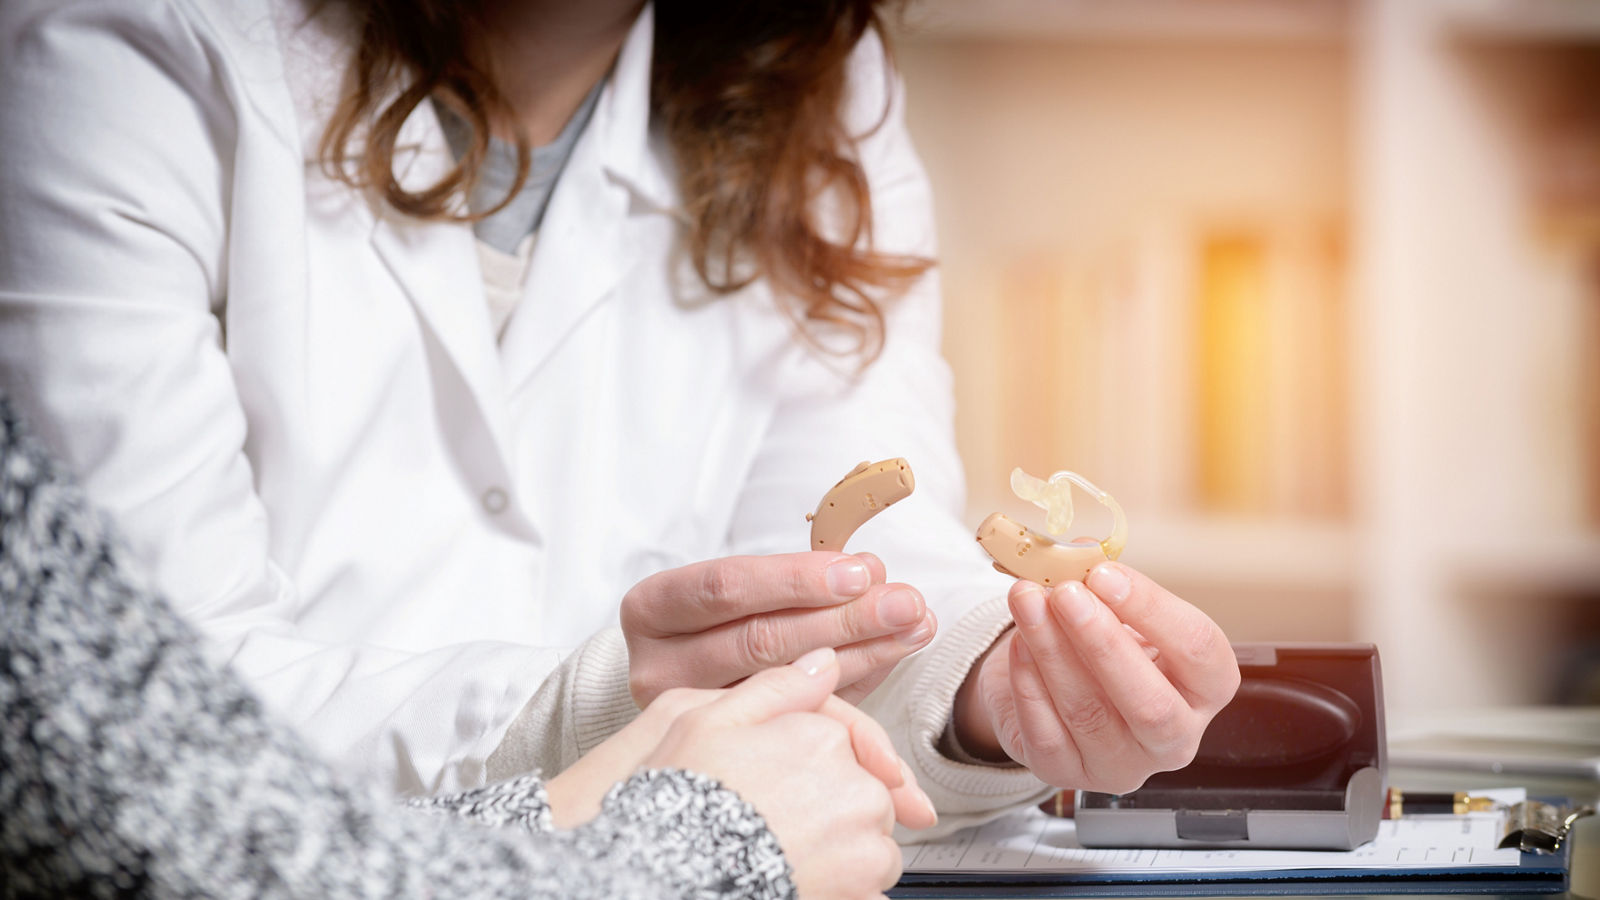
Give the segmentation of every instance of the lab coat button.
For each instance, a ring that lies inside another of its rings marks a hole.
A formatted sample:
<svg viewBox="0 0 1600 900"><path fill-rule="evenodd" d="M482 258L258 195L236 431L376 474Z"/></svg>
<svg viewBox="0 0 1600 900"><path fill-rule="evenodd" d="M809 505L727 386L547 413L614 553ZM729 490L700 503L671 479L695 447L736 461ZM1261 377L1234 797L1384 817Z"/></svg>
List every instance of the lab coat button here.
<svg viewBox="0 0 1600 900"><path fill-rule="evenodd" d="M492 515L498 515L508 507L508 497L504 490L497 487L491 487L484 492L481 499L484 509Z"/></svg>

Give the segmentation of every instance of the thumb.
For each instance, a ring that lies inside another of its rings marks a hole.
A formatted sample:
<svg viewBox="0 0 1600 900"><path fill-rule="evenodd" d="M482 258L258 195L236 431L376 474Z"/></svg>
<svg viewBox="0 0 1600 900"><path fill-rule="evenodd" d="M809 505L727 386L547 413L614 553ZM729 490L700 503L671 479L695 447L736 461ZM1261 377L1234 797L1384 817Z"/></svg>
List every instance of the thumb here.
<svg viewBox="0 0 1600 900"><path fill-rule="evenodd" d="M706 714L727 725L756 725L787 713L817 711L831 695L838 683L840 672L835 652L830 646L810 651L791 664L767 669L754 675L729 690L706 708Z"/></svg>

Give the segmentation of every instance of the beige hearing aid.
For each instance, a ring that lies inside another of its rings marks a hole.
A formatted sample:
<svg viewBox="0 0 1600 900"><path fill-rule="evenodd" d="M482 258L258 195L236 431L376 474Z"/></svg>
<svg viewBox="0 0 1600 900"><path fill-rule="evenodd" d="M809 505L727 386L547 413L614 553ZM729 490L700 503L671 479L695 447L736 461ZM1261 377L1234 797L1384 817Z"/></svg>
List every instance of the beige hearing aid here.
<svg viewBox="0 0 1600 900"><path fill-rule="evenodd" d="M1024 526L1002 513L990 514L977 529L977 541L993 559L995 568L1000 572L1049 587L1071 580L1083 580L1096 564L1119 556L1126 544L1127 534L1126 516L1116 500L1076 473L1065 471L1056 472L1047 480L1036 478L1016 467L1011 474L1011 487L1018 497L1047 511L1047 530L1057 535L1064 534L1073 517L1071 485L1077 485L1111 511L1114 522L1111 535L1096 543L1059 543Z"/></svg>
<svg viewBox="0 0 1600 900"><path fill-rule="evenodd" d="M806 516L811 523L811 546L813 550L842 550L849 537L863 524L884 509L911 494L914 488L914 480L911 469L904 458L895 458L875 463L861 462L825 494L816 511Z"/></svg>

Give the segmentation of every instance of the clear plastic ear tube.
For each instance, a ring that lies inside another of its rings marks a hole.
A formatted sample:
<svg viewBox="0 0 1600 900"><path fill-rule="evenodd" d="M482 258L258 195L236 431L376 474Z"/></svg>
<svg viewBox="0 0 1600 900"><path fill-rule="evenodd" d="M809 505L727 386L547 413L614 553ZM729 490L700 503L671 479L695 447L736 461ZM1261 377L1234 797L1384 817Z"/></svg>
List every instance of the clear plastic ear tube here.
<svg viewBox="0 0 1600 900"><path fill-rule="evenodd" d="M1128 534L1127 518L1120 504L1110 495L1082 476L1067 470L1057 471L1047 479L1040 479L1027 473L1019 467L1013 469L1010 479L1012 489L1016 496L1046 511L1046 527L1050 534L1060 537L1066 533L1074 517L1071 486L1076 485L1110 511L1113 517L1113 526L1110 535L1100 541L1100 546L1107 559L1115 560L1126 546Z"/></svg>

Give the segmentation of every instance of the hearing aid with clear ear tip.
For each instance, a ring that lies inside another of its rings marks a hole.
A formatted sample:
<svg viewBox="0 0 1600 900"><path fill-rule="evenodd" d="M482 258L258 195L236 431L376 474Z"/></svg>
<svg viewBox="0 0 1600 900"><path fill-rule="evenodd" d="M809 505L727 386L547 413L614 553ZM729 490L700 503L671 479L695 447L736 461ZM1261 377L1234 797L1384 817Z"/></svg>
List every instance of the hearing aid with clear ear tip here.
<svg viewBox="0 0 1600 900"><path fill-rule="evenodd" d="M1118 557L1126 544L1127 526L1125 513L1115 499L1075 473L1067 471L1056 472L1048 481L1031 476L1017 468L1012 473L1011 486L1018 497L1047 511L1047 529L1056 534L1064 533L1072 521L1071 486L1077 485L1110 510L1114 521L1111 535L1096 543L1059 543L1032 530L1001 513L993 513L981 523L977 532L977 541L991 557L997 571L1049 587L1071 580L1083 580L1096 564Z"/></svg>
<svg viewBox="0 0 1600 900"><path fill-rule="evenodd" d="M875 463L861 462L824 495L816 511L806 516L811 525L811 546L813 550L829 550L842 551L847 540L863 524L884 509L911 494L914 488L914 479L908 463L901 457Z"/></svg>

